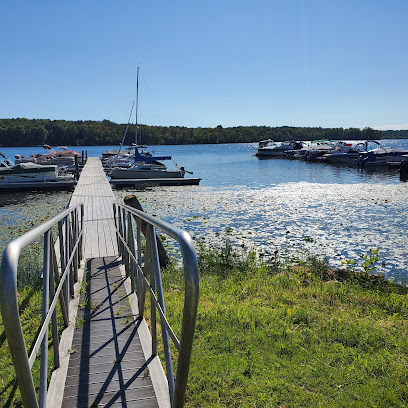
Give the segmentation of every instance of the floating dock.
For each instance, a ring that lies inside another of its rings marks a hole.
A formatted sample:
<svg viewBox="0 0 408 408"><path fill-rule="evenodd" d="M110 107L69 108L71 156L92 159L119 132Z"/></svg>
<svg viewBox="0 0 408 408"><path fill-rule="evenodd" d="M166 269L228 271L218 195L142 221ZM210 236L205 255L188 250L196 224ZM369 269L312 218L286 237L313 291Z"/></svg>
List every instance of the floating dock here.
<svg viewBox="0 0 408 408"><path fill-rule="evenodd" d="M161 178L159 179L110 179L109 181L113 188L118 189L126 187L139 187L141 188L153 186L174 186L195 185L199 185L201 178Z"/></svg>
<svg viewBox="0 0 408 408"><path fill-rule="evenodd" d="M67 190L74 189L76 185L76 180L65 181L51 182L53 181L43 182L37 181L12 183L12 182L8 183L4 183L0 184L0 191L25 191L30 190L28 191L37 190Z"/></svg>

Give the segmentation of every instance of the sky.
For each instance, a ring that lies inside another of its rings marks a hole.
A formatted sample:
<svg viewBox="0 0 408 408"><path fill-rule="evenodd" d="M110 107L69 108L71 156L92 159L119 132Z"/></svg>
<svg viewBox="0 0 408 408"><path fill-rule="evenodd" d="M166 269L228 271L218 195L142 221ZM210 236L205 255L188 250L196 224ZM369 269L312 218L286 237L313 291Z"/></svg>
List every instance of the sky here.
<svg viewBox="0 0 408 408"><path fill-rule="evenodd" d="M136 68L140 65L138 123L156 126L214 127L253 126L350 127L384 129L408 129L408 0L216 0L163 1L117 0L82 0L58 1L0 0L0 118L12 118L82 120L110 120L117 123L127 123L136 93Z"/></svg>

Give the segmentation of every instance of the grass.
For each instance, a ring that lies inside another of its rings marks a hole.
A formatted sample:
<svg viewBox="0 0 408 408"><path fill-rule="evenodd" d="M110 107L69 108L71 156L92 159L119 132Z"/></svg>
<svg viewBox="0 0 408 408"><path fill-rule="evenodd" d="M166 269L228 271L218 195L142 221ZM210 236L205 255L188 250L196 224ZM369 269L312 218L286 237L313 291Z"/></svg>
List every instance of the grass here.
<svg viewBox="0 0 408 408"><path fill-rule="evenodd" d="M330 270L326 261L314 257L289 265L282 264L275 258L271 264L259 261L254 251L236 252L228 244L223 248L199 248L200 298L186 400L186 407L408 407L408 288L385 281L381 276L347 270ZM163 279L167 315L173 328L179 333L184 297L182 275L173 264L164 272Z"/></svg>
<svg viewBox="0 0 408 408"><path fill-rule="evenodd" d="M33 287L24 287L19 292L19 298L20 318L29 356L39 333L41 325L41 312L42 294L37 285ZM0 370L1 374L0 379L0 407L18 407L22 406L22 402L11 357L8 346L4 329L2 318L0 313ZM33 366L32 371L34 382L38 392L38 387L40 375L40 358L41 352L39 352ZM50 338L48 346L48 370L50 376L54 365L52 342ZM58 308L58 315L60 334L62 330L62 319L60 310Z"/></svg>
<svg viewBox="0 0 408 408"><path fill-rule="evenodd" d="M326 260L308 256L302 261L287 263L281 260L277 252L269 262L260 260L254 251L236 251L228 244L221 248L198 247L200 286L199 305L185 407L408 407L408 288L384 280L381 276L373 275L363 268L362 273L351 270L330 270ZM29 284L19 288L21 318L27 346L29 350L37 336L41 321L41 292L36 280L26 273ZM175 261L163 273L166 310L171 325L179 337L184 299L184 278ZM0 407L21 406L21 400L2 324L0 319ZM362 259L367 265L373 273L375 253ZM39 355L33 368L34 381L38 385L39 371ZM53 364L51 342L49 342L49 373ZM33 274L38 275L38 264L33 262ZM149 310L144 314L149 319Z"/></svg>

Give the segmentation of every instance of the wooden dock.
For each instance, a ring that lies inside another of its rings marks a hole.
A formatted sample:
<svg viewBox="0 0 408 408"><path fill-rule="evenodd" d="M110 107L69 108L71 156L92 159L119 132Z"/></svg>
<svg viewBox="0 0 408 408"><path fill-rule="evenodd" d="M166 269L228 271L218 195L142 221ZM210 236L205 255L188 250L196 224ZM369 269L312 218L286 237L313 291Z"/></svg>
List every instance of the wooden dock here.
<svg viewBox="0 0 408 408"><path fill-rule="evenodd" d="M145 321L138 318L136 295L130 291L129 278L126 278L118 253L113 216L113 206L114 197L99 158L89 158L82 172L71 201L71 206L79 202L84 202L84 228L85 232L84 253L87 267L83 280L72 343L67 355L69 359L65 381L63 397L50 397L53 406L69 407L170 407L167 381L158 357L152 356L150 334Z"/></svg>

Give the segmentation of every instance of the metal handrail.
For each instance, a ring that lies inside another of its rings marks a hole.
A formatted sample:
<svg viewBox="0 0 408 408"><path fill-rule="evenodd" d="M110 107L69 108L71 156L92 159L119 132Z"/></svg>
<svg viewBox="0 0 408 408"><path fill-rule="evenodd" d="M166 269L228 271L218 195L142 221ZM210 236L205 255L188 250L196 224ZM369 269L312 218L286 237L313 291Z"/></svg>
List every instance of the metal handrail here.
<svg viewBox="0 0 408 408"><path fill-rule="evenodd" d="M131 279L132 290L137 294L139 309L139 316L143 318L146 289L150 292L151 300L152 355L157 355L156 308L159 314L162 330L162 337L171 405L178 408L183 407L185 397L198 304L199 284L197 259L193 241L188 233L165 222L136 209L126 205L114 203L114 215L119 251L125 265L126 273ZM180 340L179 341L167 321L165 309L155 228L168 235L178 242L182 256L185 284L185 296ZM178 358L176 378L174 380L169 339L169 335L178 351ZM145 234L146 242L143 263L142 262L141 236L142 222L146 222L146 230ZM136 238L134 234L134 230L132 218L136 218ZM149 276L150 280L145 277Z"/></svg>
<svg viewBox="0 0 408 408"><path fill-rule="evenodd" d="M47 392L48 362L48 328L50 321L52 326L52 336L54 351L54 362L55 368L59 368L59 343L56 308L59 299L65 328L69 322L68 309L74 281L77 277L78 266L82 258L83 214L83 204L77 204L11 242L4 249L1 265L0 282L0 303L5 331L13 361L24 407L45 407ZM42 236L44 241L43 268L42 281L43 285L42 302L42 326L30 356L28 356L20 320L17 296L17 269L20 254L22 250ZM41 349L40 378L40 395L38 400L31 370L40 347ZM53 226L58 226L59 258L59 266L57 259L52 230Z"/></svg>

